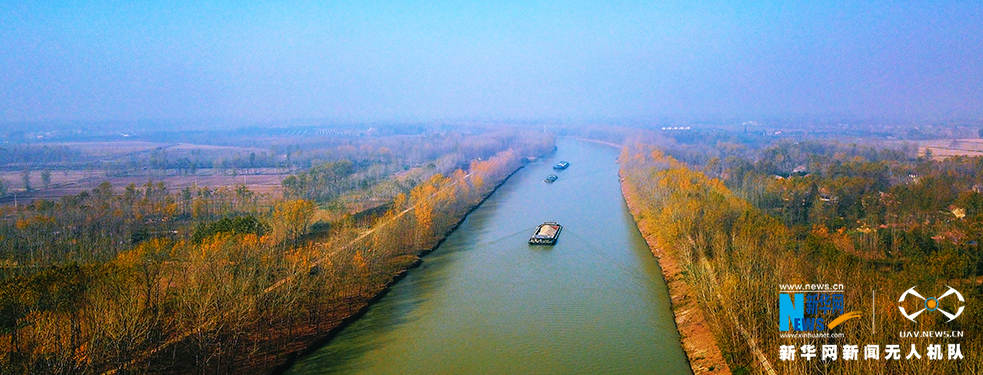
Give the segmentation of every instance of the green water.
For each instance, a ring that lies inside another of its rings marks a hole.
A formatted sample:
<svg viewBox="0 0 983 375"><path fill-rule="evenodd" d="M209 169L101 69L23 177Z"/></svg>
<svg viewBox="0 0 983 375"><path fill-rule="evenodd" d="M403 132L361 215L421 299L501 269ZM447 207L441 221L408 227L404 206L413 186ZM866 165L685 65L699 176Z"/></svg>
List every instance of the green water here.
<svg viewBox="0 0 983 375"><path fill-rule="evenodd" d="M669 308L669 298L657 264L634 225L620 194L615 148L561 138L556 153L519 171L465 220L447 240L362 317L321 348L299 360L287 373L296 374L605 374L613 373L678 374L690 373ZM534 247L525 243L537 224L551 219L565 225L558 243L552 247ZM554 172L550 166L561 159L572 162L568 170ZM554 184L545 184L542 179L553 172L560 177Z"/></svg>

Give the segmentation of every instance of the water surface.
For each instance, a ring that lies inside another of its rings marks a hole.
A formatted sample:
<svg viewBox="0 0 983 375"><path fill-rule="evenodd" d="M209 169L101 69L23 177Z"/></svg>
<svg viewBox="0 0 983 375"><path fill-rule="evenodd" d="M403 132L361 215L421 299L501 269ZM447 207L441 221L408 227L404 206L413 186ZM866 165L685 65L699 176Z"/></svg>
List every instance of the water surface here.
<svg viewBox="0 0 983 375"><path fill-rule="evenodd" d="M359 319L319 350L299 360L287 373L294 374L632 374L677 374L690 373L668 305L669 298L657 264L637 230L620 194L615 148L561 138L556 154L528 165L513 176L432 253ZM525 243L537 224L552 219L564 225L559 242L553 247L530 246ZM556 172L550 168L559 159L572 162L567 170ZM560 177L554 184L545 184L542 179L553 172Z"/></svg>

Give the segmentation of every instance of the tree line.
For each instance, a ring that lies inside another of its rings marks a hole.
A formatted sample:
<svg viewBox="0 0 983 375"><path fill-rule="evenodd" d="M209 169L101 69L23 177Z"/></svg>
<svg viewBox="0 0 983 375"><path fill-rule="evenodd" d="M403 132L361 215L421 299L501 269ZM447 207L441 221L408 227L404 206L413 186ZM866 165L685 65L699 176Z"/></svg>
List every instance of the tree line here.
<svg viewBox="0 0 983 375"><path fill-rule="evenodd" d="M819 346L829 341L780 338L777 324L779 317L776 293L779 284L812 283L844 283L848 310L868 312L873 308L879 318L877 333L872 332L868 322L847 323L838 328L852 344L899 344L905 349L915 340L896 336L900 330L960 330L980 332L980 306L967 305L962 317L951 323L929 317L914 326L898 315L895 298L914 284L925 290L944 290L947 284L970 296L983 292L975 277L972 249L959 250L947 240L933 238L939 228L957 229L962 225L951 222L931 227L928 238L910 234L894 234L912 250L892 254L891 262L854 251L839 236L859 224L845 220L827 221L852 209L814 213L788 212L787 204L801 204L803 200L778 198L778 207L767 204L773 200L746 200L762 184L786 184L789 178L776 179L771 168L752 169L768 178L734 178L734 170L718 179L670 156L651 145L637 143L625 147L619 159L627 195L642 206L638 221L640 230L655 237L659 247L682 264L684 279L693 289L727 362L734 371L762 371L747 342L753 339L780 373L804 374L818 372L840 374L935 371L958 373L980 372L978 356L983 340L969 335L961 341L965 361L778 361L779 345L812 343ZM858 205L863 206L865 191L891 187L889 172L876 165L831 163L828 178L861 178ZM894 207L899 217L916 215L929 207ZM927 230L919 227L889 226L883 230L901 232ZM941 170L951 170L964 162L953 161L928 167ZM874 240L873 250L890 253L890 247ZM870 304L872 288L881 296L876 305Z"/></svg>
<svg viewBox="0 0 983 375"><path fill-rule="evenodd" d="M528 158L553 150L552 138L512 138L489 157L476 158L446 174L433 171L406 191L394 194L386 212L356 222L349 214L327 223L317 222L324 208L312 200L257 195L244 187L171 191L158 182L117 190L106 184L81 194L15 208L6 206L0 214L0 244L5 264L0 281L0 373L89 373L113 370L128 372L233 372L269 370L331 330L377 295L395 276L417 261L420 252L432 248L474 205Z"/></svg>

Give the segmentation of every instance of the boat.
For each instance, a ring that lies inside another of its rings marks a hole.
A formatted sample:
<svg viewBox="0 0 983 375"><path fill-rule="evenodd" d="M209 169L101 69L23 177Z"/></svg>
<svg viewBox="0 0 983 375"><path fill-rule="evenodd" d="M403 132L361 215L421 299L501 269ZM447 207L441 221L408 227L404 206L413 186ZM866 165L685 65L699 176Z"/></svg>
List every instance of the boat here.
<svg viewBox="0 0 983 375"><path fill-rule="evenodd" d="M570 163L566 161L560 161L553 166L553 169L560 170L561 170L565 169L569 167Z"/></svg>
<svg viewBox="0 0 983 375"><path fill-rule="evenodd" d="M555 182L558 178L558 176L552 174L548 176L543 180L547 183L551 183Z"/></svg>
<svg viewBox="0 0 983 375"><path fill-rule="evenodd" d="M532 245L553 245L555 244L562 229L562 226L556 222L544 222L543 224L539 225L534 233L527 242Z"/></svg>

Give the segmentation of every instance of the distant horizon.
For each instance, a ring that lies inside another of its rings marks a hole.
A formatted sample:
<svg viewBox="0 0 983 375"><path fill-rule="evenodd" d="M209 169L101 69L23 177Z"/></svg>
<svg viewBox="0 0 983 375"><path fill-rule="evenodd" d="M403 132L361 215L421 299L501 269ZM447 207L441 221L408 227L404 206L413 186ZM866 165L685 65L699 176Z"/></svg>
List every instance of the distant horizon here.
<svg viewBox="0 0 983 375"><path fill-rule="evenodd" d="M802 125L806 122L815 122L824 124L843 123L869 124L912 125L963 124L961 125L983 124L983 116L973 117L953 117L945 118L917 117L911 118L876 116L816 115L803 114L799 115L763 115L759 116L745 115L694 116L661 116L649 118L619 118L577 119L547 118L445 118L419 119L377 119L371 120L319 118L291 118L268 120L252 120L229 118L191 119L163 118L151 119L59 119L12 121L0 121L0 126L96 126L109 125L122 127L129 126L161 125L165 126L215 128L227 127L233 129L259 127L320 127L343 126L419 126L442 125L517 125L586 126L633 126L683 124L704 124L723 125L747 122L757 122L761 125L778 125L773 123L792 125Z"/></svg>

